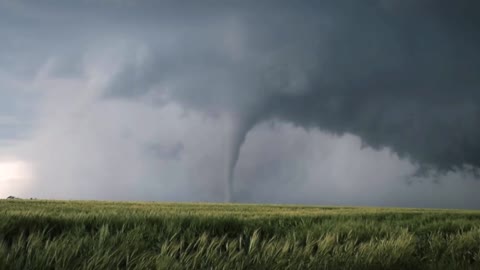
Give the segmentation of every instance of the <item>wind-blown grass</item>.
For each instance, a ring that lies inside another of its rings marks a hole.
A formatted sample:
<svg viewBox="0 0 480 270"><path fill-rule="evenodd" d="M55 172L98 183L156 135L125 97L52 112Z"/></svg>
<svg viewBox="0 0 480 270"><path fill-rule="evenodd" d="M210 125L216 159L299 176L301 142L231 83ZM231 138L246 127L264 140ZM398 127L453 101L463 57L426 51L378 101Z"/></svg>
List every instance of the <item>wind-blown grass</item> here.
<svg viewBox="0 0 480 270"><path fill-rule="evenodd" d="M319 207L211 204L135 203L1 200L0 205L0 269L480 269L480 212L470 211L334 207Z"/></svg>

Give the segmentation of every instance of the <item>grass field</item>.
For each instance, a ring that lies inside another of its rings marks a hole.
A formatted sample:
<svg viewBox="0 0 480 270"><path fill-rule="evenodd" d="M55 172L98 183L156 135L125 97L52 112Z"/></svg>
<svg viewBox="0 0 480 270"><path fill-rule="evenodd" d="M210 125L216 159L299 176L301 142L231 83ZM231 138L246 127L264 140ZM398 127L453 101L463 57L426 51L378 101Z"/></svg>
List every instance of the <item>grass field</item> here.
<svg viewBox="0 0 480 270"><path fill-rule="evenodd" d="M209 204L131 203L59 201L0 200L0 269L339 269L480 269L480 212L470 211L331 207L271 206L259 205Z"/></svg>

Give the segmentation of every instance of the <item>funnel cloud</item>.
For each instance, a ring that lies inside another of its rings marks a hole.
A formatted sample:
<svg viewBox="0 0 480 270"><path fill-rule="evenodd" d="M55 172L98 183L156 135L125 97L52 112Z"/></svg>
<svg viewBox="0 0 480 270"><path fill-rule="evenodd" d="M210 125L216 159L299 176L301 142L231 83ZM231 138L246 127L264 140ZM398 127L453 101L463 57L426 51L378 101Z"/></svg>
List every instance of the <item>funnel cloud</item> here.
<svg viewBox="0 0 480 270"><path fill-rule="evenodd" d="M227 170L227 181L226 190L225 201L230 202L235 201L234 184L234 176L235 170L239 157L241 148L245 141L249 131L250 131L257 121L258 120L254 118L257 116L254 112L250 113L238 114L231 117L232 128L230 136L229 149L228 147Z"/></svg>

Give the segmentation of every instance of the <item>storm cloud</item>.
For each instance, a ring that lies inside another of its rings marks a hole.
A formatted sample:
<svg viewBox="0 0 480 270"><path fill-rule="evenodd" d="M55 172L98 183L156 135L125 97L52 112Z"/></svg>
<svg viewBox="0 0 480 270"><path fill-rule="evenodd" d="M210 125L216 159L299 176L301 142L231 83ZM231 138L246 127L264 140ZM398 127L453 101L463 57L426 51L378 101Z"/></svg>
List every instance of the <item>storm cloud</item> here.
<svg viewBox="0 0 480 270"><path fill-rule="evenodd" d="M474 11L480 7L475 1L463 1L455 4L445 1L431 1L400 3L396 1L318 1L298 4L278 3L269 7L243 6L231 18L228 11L207 14L193 22L194 26L172 51L153 48L147 64L138 68L133 65L121 72L110 92L127 95L139 94L149 91L163 91L154 85L164 83L169 90L163 90L170 96L203 111L226 111L239 119L233 138L231 167L235 166L239 150L248 131L258 122L270 118L278 118L306 128L312 127L336 134L353 134L359 136L365 144L378 149L386 147L418 164L423 169L445 172L478 166L480 161L479 126L479 97L480 39L478 29L480 22Z"/></svg>
<svg viewBox="0 0 480 270"><path fill-rule="evenodd" d="M0 61L7 73L23 83L20 87L32 95L40 95L44 101L38 111L40 127L48 127L53 119L82 132L94 123L115 123L114 116L128 111L146 122L132 120L138 127L124 132L116 126L96 128L106 131L104 144L97 142L100 134L71 133L67 139L95 142L104 154L97 154L99 167L113 166L107 174L101 173L103 179L161 178L162 174L151 161L156 159L168 164L188 160L192 149L197 149L195 155L211 157L190 159L188 169L203 170L198 190L210 190L204 194L225 194L227 200L252 201L273 201L293 195L281 191L259 195L244 182L234 183L233 176L268 187L274 187L273 179L284 179L286 186L301 186L300 174L311 180L310 168L296 169L291 156L304 155L308 145L305 141L259 169L255 165L271 158L253 158L247 153L242 164L242 146L248 147L253 127L272 131L268 123L280 126L293 140L308 141L320 131L325 140L355 141L361 152L390 153L397 162L410 164L389 171L401 185L407 185L399 178L421 172L440 174L450 182L461 183L459 173L476 171L480 165L480 144L477 140L480 134L480 76L480 20L476 14L480 4L472 0L454 2L443 0L406 1L394 0L336 1L317 1L133 1L67 2L45 1L37 2L3 1L0 22L11 27L0 30L7 42L1 46ZM221 145L200 146L185 134L162 143L161 134L181 121L210 121L209 126L222 141ZM118 145L134 145L124 148L123 158L136 165L130 175L115 170L119 150L108 137L116 137ZM171 125L154 127L157 112L183 111ZM68 173L57 178L73 178L71 171L81 171L78 160L73 160ZM20 128L2 128L2 132L29 132ZM189 199L189 192L176 197L169 192L167 198ZM53 139L37 135L40 130L30 130L33 138ZM162 177L171 177L183 169L177 168ZM204 200L217 200L222 197L205 195ZM363 166L363 170L376 170L373 164ZM265 153L277 151L263 144ZM51 175L50 165L45 167L45 176ZM301 203L300 196L286 200ZM55 111L68 112L63 119ZM55 140L66 134L59 130ZM214 183L215 188L207 188L207 183ZM71 147L72 155L79 151Z"/></svg>

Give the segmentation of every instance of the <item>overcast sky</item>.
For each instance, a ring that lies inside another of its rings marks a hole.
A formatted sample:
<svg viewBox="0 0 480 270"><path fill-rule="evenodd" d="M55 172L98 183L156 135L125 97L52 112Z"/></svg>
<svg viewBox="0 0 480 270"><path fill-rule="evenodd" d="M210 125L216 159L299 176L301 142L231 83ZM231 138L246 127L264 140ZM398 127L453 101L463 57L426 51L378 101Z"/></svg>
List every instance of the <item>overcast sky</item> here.
<svg viewBox="0 0 480 270"><path fill-rule="evenodd" d="M480 163L480 21L477 15L480 5L477 1L422 0L220 1L114 1L18 1L0 0L0 170L0 195L57 199L143 200L154 201L235 201L240 202L459 208L480 208L480 181L474 174Z"/></svg>

